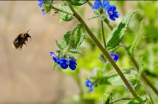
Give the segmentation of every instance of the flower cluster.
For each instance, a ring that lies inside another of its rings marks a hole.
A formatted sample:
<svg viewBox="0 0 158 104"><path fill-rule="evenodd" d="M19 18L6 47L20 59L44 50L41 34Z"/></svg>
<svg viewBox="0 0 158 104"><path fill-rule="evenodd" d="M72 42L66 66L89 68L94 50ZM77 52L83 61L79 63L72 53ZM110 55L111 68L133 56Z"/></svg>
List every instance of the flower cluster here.
<svg viewBox="0 0 158 104"><path fill-rule="evenodd" d="M115 53L111 53L110 55L115 62L117 62L117 61L119 58L120 57L116 54Z"/></svg>
<svg viewBox="0 0 158 104"><path fill-rule="evenodd" d="M44 8L43 10L44 0L38 0L39 2L39 4L38 4L40 7L43 15L45 15Z"/></svg>
<svg viewBox="0 0 158 104"><path fill-rule="evenodd" d="M88 79L87 80L85 83L86 86L89 87L90 91L93 91L93 87L94 87L92 82Z"/></svg>
<svg viewBox="0 0 158 104"><path fill-rule="evenodd" d="M104 0L102 4L101 0L97 0L95 1L93 6L92 7L91 5L92 9L98 10L101 6L105 11L107 11L108 14L110 19L114 21L115 21L115 18L118 18L120 14L116 11L116 6L112 5L109 4L109 1L106 1Z"/></svg>
<svg viewBox="0 0 158 104"><path fill-rule="evenodd" d="M50 54L52 57L52 58L56 64L57 63L60 67L61 66L62 69L67 69L68 67L72 70L75 70L76 68L77 62L76 64L75 60L62 58L57 57L53 52L50 52Z"/></svg>

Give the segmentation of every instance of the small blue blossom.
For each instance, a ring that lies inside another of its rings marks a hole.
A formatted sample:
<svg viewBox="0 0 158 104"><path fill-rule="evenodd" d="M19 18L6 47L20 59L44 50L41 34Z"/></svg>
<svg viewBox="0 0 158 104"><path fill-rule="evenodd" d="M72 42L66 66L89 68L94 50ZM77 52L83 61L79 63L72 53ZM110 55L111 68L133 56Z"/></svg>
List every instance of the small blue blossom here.
<svg viewBox="0 0 158 104"><path fill-rule="evenodd" d="M38 4L40 7L43 15L45 15L45 12L43 11L44 9L43 10L44 0L38 0L39 2L39 4Z"/></svg>
<svg viewBox="0 0 158 104"><path fill-rule="evenodd" d="M124 86L127 90L129 93L130 91L126 85L125 83ZM138 89L138 83L135 88L134 86L135 91L136 90ZM129 82L130 84L132 83L130 82ZM133 87L133 86L132 85L132 87Z"/></svg>
<svg viewBox="0 0 158 104"><path fill-rule="evenodd" d="M100 8L101 7L105 8L109 5L109 1L106 1L104 0L102 4L101 0L97 0L93 3L95 4L91 6L93 10L94 8L95 10Z"/></svg>
<svg viewBox="0 0 158 104"><path fill-rule="evenodd" d="M60 67L61 65L61 68L66 69L68 68L68 65L71 70L75 70L76 68L77 62L76 64L75 60L69 59L60 58L56 56L53 52L50 52L50 54L52 57L52 58L56 64L57 63Z"/></svg>
<svg viewBox="0 0 158 104"><path fill-rule="evenodd" d="M130 92L127 86L126 85L125 83L124 86L127 90L129 92Z"/></svg>
<svg viewBox="0 0 158 104"><path fill-rule="evenodd" d="M118 18L120 14L120 12L119 14L116 10L116 6L112 5L108 5L105 9L107 10L109 17L111 20L115 21L115 18Z"/></svg>
<svg viewBox="0 0 158 104"><path fill-rule="evenodd" d="M86 86L89 87L90 91L93 91L93 87L94 87L92 82L88 79L87 80L85 83Z"/></svg>
<svg viewBox="0 0 158 104"><path fill-rule="evenodd" d="M53 60L57 63L58 63L59 58L52 52L50 52L50 56L51 55Z"/></svg>
<svg viewBox="0 0 158 104"><path fill-rule="evenodd" d="M115 62L117 62L117 61L119 58L118 54L112 53L110 55Z"/></svg>
<svg viewBox="0 0 158 104"><path fill-rule="evenodd" d="M68 65L71 70L75 70L76 69L76 65L77 65L75 61L74 60L61 58L61 59L58 60L58 65L60 65L63 69L67 69L68 67Z"/></svg>

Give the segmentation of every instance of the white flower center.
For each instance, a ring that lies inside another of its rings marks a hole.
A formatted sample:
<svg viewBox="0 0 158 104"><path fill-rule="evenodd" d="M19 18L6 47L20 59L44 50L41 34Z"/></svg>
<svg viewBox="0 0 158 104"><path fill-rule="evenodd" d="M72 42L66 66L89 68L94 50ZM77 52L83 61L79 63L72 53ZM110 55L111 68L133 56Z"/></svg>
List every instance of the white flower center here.
<svg viewBox="0 0 158 104"><path fill-rule="evenodd" d="M113 12L112 11L108 12L111 14L109 15L113 15Z"/></svg>

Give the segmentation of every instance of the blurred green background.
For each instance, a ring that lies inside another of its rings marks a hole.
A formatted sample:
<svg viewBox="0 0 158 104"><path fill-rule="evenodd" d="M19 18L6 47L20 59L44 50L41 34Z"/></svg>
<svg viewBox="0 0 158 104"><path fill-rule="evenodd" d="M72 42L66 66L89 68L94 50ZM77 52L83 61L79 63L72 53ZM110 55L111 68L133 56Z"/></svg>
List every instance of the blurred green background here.
<svg viewBox="0 0 158 104"><path fill-rule="evenodd" d="M99 50L88 36L86 38L80 49L85 53L78 56L77 64L77 70L73 71L69 69L65 70L53 70L52 65L53 61L48 53L51 51L55 52L56 47L55 42L55 38L59 41L61 40L63 35L73 27L77 22L75 19L70 22L65 22L59 23L60 17L58 14L54 14L53 9L50 14L42 15L41 11L38 5L38 1L0 1L0 46L0 88L0 104L11 103L17 103L21 104L24 103L28 104L29 103L36 104L34 103L51 104L83 104L80 100L79 94L84 99L97 103L102 96L105 101L111 92L113 92L114 98L131 97L131 94L127 92L123 86L115 86L105 85L94 88L94 92L89 93L88 88L84 84L87 78L89 78L92 74L92 70L96 67L104 68L104 65L98 60ZM158 89L158 69L158 36L158 1L117 1L117 10L122 15L114 22L111 23L115 26L120 22L122 17L128 12L135 9L139 9L139 11L135 14L130 23L127 31L125 36L123 40L127 45L131 44L136 36L139 28L139 24L142 19L144 20L144 31L135 52L135 56L138 62L143 61L145 72L150 81L154 84L154 86ZM99 28L100 26L98 19L87 20L94 15L92 10L87 3L83 6L81 6L79 10L87 24L96 35L96 37L102 41ZM14 50L11 45L13 41L17 36L20 32L25 32L29 29L31 30L29 32L33 40L28 42L26 48L25 45L21 51ZM116 65L121 67L125 67L132 66L131 62L125 51L121 47L117 52L120 58ZM150 91L155 103L158 101L156 94L149 88L149 92ZM105 25L106 40L110 32L110 29ZM138 93L144 95L144 90L140 87ZM57 7L60 5L56 4L53 6ZM73 98L71 99L65 99L67 98Z"/></svg>

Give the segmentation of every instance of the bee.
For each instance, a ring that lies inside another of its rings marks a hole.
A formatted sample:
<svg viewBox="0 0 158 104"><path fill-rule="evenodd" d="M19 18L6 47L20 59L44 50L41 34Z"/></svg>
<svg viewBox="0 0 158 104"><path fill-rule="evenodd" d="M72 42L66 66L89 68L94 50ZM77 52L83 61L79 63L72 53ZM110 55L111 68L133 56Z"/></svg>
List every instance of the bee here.
<svg viewBox="0 0 158 104"><path fill-rule="evenodd" d="M28 41L28 38L32 39L31 38L31 37L28 33L28 32L30 29L25 33L20 33L17 37L13 42L12 47L15 49L19 49L20 51L25 43L26 47L28 45L24 42Z"/></svg>

